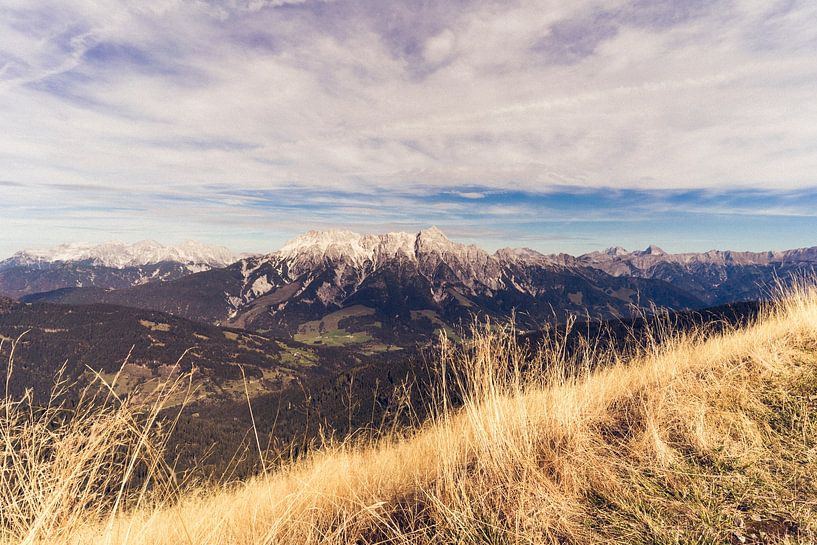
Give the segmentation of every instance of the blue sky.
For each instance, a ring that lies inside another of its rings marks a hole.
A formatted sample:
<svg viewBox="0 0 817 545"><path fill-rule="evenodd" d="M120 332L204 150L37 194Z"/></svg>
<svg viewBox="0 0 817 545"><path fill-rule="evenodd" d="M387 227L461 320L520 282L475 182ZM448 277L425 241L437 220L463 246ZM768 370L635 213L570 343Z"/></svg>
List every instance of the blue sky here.
<svg viewBox="0 0 817 545"><path fill-rule="evenodd" d="M580 253L613 245L634 249L655 243L673 252L722 248L761 250L817 245L817 14L817 3L805 1L610 0L606 1L421 0L174 0L131 2L116 0L4 0L0 10L0 256L21 248L76 241L155 239L167 243L193 238L246 251L269 251L306 229L340 227L376 233L437 225L455 239L489 246L528 246L546 252Z"/></svg>

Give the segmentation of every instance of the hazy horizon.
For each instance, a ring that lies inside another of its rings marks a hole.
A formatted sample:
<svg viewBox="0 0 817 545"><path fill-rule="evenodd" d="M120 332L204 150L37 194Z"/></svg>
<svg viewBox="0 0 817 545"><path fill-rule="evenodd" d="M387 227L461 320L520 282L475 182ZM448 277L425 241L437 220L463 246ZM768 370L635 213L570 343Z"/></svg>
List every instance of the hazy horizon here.
<svg viewBox="0 0 817 545"><path fill-rule="evenodd" d="M596 251L601 251L616 247L621 247L630 252L647 250L649 246L656 246L670 254L687 253L701 253L712 250L752 252L779 251L810 247L817 247L817 244L798 246L750 248L713 247L702 249L698 248L679 250L674 246L655 242L639 243L628 245L618 243L572 251L563 249L556 250L543 245L515 244L516 240L497 240L487 244L482 241L454 235L443 229L443 233L454 242L468 244L475 244L487 251L492 252L504 248L529 248L544 254L554 254L565 253L576 256ZM93 246L108 243L123 243L128 245L148 241L156 242L164 246L178 246L190 241L212 246L223 247L236 254L253 255L262 255L275 252L294 238L307 232L303 231L290 237L272 236L269 241L280 240L267 247L254 247L244 248L203 240L188 238L163 240L159 237L111 238L95 240L73 240L54 244L24 245L9 253L0 253L0 261L10 257L16 252L26 250L48 250L65 244L86 245ZM370 230L356 230L333 227L326 229L348 230L360 234L384 234L397 231L414 233L433 226L429 225L415 229L389 230L384 231Z"/></svg>

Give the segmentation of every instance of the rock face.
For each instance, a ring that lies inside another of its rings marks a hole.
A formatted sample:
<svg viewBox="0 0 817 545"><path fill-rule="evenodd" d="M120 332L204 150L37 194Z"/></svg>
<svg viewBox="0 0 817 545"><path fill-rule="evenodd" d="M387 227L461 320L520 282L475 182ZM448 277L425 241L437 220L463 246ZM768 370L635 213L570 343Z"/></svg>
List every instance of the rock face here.
<svg viewBox="0 0 817 545"><path fill-rule="evenodd" d="M78 244L65 244L50 249L20 251L10 258L0 262L0 293L19 298L31 294L67 288L90 287L105 289L122 289L151 282L175 280L189 274L226 266L239 260L241 256L221 247L213 247L190 241L177 246L165 246L152 241L143 241L130 245L119 242L110 242L98 245Z"/></svg>

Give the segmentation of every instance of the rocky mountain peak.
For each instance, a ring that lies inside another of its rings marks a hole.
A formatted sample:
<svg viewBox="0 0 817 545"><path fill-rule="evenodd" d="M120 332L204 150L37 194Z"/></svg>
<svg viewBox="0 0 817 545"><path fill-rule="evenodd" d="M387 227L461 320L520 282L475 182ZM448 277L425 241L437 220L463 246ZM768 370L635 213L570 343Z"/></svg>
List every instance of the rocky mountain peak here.
<svg viewBox="0 0 817 545"><path fill-rule="evenodd" d="M438 253L450 247L454 244L436 227L432 227L421 231L416 235L415 246L415 253L418 255L425 253L434 252Z"/></svg>
<svg viewBox="0 0 817 545"><path fill-rule="evenodd" d="M386 259L398 257L413 259L415 258L414 250L416 235L405 232L393 232L381 235L369 235L377 240L376 256L382 259Z"/></svg>
<svg viewBox="0 0 817 545"><path fill-rule="evenodd" d="M424 229L419 232L417 236L419 239L428 240L449 241L448 237L436 226L431 226L430 228Z"/></svg>
<svg viewBox="0 0 817 545"><path fill-rule="evenodd" d="M362 234L346 230L331 229L324 231L310 231L291 240L274 254L280 258L306 266L326 260L333 262L349 261L357 265L367 262L376 262L383 259L401 256L413 258L415 235L400 232L396 232L379 235Z"/></svg>
<svg viewBox="0 0 817 545"><path fill-rule="evenodd" d="M274 254L284 259L314 263L321 260L340 261L347 260L360 265L367 261L375 262L398 257L417 259L420 255L433 254L438 255L454 253L459 254L475 251L477 248L453 242L437 227L432 227L415 234L404 232L393 232L385 234L361 234L346 230L310 231L291 240Z"/></svg>
<svg viewBox="0 0 817 545"><path fill-rule="evenodd" d="M321 231L315 230L311 230L288 241L278 252L283 255L292 255L306 251L310 252L325 253L331 248L340 246L345 247L353 247L360 244L363 236L357 233L348 230L331 229Z"/></svg>
<svg viewBox="0 0 817 545"><path fill-rule="evenodd" d="M604 252L605 254L612 257L617 257L627 255L629 252L621 246L617 246L608 248Z"/></svg>
<svg viewBox="0 0 817 545"><path fill-rule="evenodd" d="M437 227L430 227L430 228L422 230L417 234L415 244L415 252L419 260L424 255L451 256L464 260L468 260L476 258L483 261L489 258L488 253L476 246L471 244L465 244L452 241Z"/></svg>
<svg viewBox="0 0 817 545"><path fill-rule="evenodd" d="M337 276L335 282L343 285L348 274L357 284L385 265L403 261L416 263L422 275L434 276L441 266L456 277L464 279L494 283L499 274L499 260L480 248L452 241L437 227L430 227L417 233L395 232L384 234L363 234L341 230L311 231L293 239L268 258L274 262L279 260L285 262L286 274L291 278L315 272L325 264L332 265ZM247 268L256 269L256 265Z"/></svg>
<svg viewBox="0 0 817 545"><path fill-rule="evenodd" d="M650 255L654 256L663 255L669 255L664 250L659 247L655 245L650 245L641 253L644 255Z"/></svg>
<svg viewBox="0 0 817 545"><path fill-rule="evenodd" d="M503 262L517 263L521 263L525 264L530 263L541 263L550 261L550 257L532 249L528 248L502 248L493 253L494 257Z"/></svg>

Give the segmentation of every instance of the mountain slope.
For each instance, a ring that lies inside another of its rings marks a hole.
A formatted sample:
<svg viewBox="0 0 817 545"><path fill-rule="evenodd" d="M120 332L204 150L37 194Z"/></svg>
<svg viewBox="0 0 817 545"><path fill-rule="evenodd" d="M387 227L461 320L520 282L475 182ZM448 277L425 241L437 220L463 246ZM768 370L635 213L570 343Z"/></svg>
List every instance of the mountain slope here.
<svg viewBox="0 0 817 545"><path fill-rule="evenodd" d="M100 304L84 305L23 304L0 298L0 339L4 343L0 355L0 374L6 375L6 365L14 341L20 338L14 350L15 360L10 388L15 397L30 388L38 398L49 393L59 369L65 365L65 380L87 380L93 371L102 372L110 381L126 361L119 380L122 393L129 393L138 387L145 388L173 374L194 370L195 397L205 403L230 400L245 395L241 367L249 381L252 394L276 392L294 380L333 371L339 360L316 349L297 345L239 329L225 328L191 321L161 312Z"/></svg>
<svg viewBox="0 0 817 545"><path fill-rule="evenodd" d="M496 328L481 333L470 347L442 352L443 367L459 377L461 409L434 397L432 421L409 431L387 433L378 440L332 444L301 459L274 467L241 485L210 486L177 494L160 489L158 501L140 501L138 510L112 514L104 508L95 518L84 503L58 512L49 497L27 504L26 520L64 520L39 531L43 543L62 539L80 545L106 541L136 545L243 543L356 544L393 543L540 543L544 544L813 543L817 540L817 460L813 454L817 438L817 291L807 287L743 328L709 335L690 332L647 347L631 358L608 352L578 351L577 359L566 357L558 344L537 352L520 352L515 341ZM16 544L32 531L28 524L6 540ZM7 498L9 508L20 509L14 496Z"/></svg>

